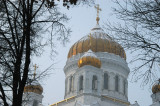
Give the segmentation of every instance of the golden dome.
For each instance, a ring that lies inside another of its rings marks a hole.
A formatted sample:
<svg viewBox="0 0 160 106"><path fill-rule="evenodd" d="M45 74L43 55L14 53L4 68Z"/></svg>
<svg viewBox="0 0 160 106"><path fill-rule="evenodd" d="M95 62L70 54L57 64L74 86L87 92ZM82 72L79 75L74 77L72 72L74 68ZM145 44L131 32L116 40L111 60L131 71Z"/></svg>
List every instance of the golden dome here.
<svg viewBox="0 0 160 106"><path fill-rule="evenodd" d="M32 85L28 85L24 87L24 93L27 92L33 92L41 95L43 93L43 89L42 86L37 82L39 81L34 81L30 84Z"/></svg>
<svg viewBox="0 0 160 106"><path fill-rule="evenodd" d="M75 43L70 49L68 54L68 58L70 58L74 55L77 55L79 53L84 53L88 51L90 49L94 52L105 52L112 53L116 55L118 55L123 58L126 59L126 55L124 50L121 45L114 41L113 40L112 38L105 33L103 31L99 26L98 24L96 27L91 30L91 38L88 36L89 35L85 36ZM88 46L90 43L91 41L91 44L92 45Z"/></svg>
<svg viewBox="0 0 160 106"><path fill-rule="evenodd" d="M157 83L153 85L152 90L153 95L154 94L158 92L160 92L160 79L158 83L157 81Z"/></svg>
<svg viewBox="0 0 160 106"><path fill-rule="evenodd" d="M78 67L81 67L85 65L89 65L99 68L101 67L101 62L94 53L90 50L84 54L78 61Z"/></svg>

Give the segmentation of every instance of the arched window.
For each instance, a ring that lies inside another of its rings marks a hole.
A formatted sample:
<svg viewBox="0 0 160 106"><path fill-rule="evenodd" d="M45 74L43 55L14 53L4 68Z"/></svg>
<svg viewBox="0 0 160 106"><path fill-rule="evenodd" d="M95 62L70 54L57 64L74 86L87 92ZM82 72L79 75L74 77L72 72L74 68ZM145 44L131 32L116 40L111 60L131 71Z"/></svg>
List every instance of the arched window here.
<svg viewBox="0 0 160 106"><path fill-rule="evenodd" d="M104 89L108 89L108 78L109 80L108 75L107 73L104 73Z"/></svg>
<svg viewBox="0 0 160 106"><path fill-rule="evenodd" d="M65 95L67 92L67 88L68 80L67 82L68 78L66 78L65 81Z"/></svg>
<svg viewBox="0 0 160 106"><path fill-rule="evenodd" d="M34 99L33 106L38 106L38 102L39 101L35 100Z"/></svg>
<svg viewBox="0 0 160 106"><path fill-rule="evenodd" d="M71 76L69 80L69 92L73 91L72 90L73 78L73 76Z"/></svg>
<svg viewBox="0 0 160 106"><path fill-rule="evenodd" d="M74 89L74 77L72 76L71 88L71 91L75 90Z"/></svg>
<svg viewBox="0 0 160 106"><path fill-rule="evenodd" d="M124 88L123 86L124 90L123 88L124 91L124 94L126 94L126 81L124 79L123 84Z"/></svg>
<svg viewBox="0 0 160 106"><path fill-rule="evenodd" d="M119 89L119 79L117 74L115 77L115 91L117 91L118 93Z"/></svg>
<svg viewBox="0 0 160 106"><path fill-rule="evenodd" d="M97 90L98 83L97 76L94 75L92 81L92 90Z"/></svg>
<svg viewBox="0 0 160 106"><path fill-rule="evenodd" d="M83 90L83 76L80 76L79 81L79 90Z"/></svg>

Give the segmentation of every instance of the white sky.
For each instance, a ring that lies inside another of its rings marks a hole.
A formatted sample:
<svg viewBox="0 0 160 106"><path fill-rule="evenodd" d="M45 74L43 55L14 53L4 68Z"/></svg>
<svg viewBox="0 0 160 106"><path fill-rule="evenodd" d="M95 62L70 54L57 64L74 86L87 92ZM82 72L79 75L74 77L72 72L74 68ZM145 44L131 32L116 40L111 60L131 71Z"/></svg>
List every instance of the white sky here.
<svg viewBox="0 0 160 106"><path fill-rule="evenodd" d="M67 16L71 18L70 20L67 24L72 30L70 41L65 47L64 47L58 43L56 44L57 48L56 49L58 53L58 54L55 59L54 62L50 60L50 55L49 48L46 48L44 54L40 57L34 59L34 63L38 64L39 67L37 71L39 70L43 70L49 66L53 63L55 63L54 70L52 70L53 75L52 73L49 77L45 78L43 82L41 83L44 89L43 96L44 94L43 103L45 106L50 105L56 102L60 101L64 99L64 92L65 84L64 86L65 77L63 72L63 68L65 65L67 58L68 52L71 46L77 41L84 36L89 33L92 28L96 25L96 11L94 7L95 6L88 7L90 6L77 6L79 7L70 8L70 10L68 10L63 8L60 10L69 15ZM136 83L131 83L131 79L130 76L128 80L129 84L128 91L129 91L128 96L130 103L134 103L134 101L138 101L138 103L142 106L149 106L152 102L150 97L151 93L151 88L150 90L147 86L143 88L140 87L140 82ZM102 10L100 13L100 26L102 26L104 22L108 21L113 22L118 21L115 15L113 15L113 10L110 8L116 6L110 1L112 0L98 0L98 2L97 2ZM133 56L128 54L130 53L127 53L127 63L132 57ZM135 66L133 65L129 65L130 68Z"/></svg>

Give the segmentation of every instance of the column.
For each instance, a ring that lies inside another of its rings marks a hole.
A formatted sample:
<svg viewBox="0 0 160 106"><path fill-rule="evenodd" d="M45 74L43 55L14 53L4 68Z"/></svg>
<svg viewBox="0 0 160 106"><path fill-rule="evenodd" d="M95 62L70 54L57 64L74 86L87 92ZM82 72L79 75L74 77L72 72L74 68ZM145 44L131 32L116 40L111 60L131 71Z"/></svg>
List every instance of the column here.
<svg viewBox="0 0 160 106"><path fill-rule="evenodd" d="M115 90L115 75L112 71L110 74L109 72L109 87L108 85L109 89L110 90Z"/></svg>

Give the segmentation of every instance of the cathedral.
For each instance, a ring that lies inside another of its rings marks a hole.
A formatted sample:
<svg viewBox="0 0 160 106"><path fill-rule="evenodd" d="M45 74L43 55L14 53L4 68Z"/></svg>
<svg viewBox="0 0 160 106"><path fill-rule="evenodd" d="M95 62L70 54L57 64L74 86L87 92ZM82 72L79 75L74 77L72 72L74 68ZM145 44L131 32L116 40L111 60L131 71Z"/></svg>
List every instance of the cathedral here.
<svg viewBox="0 0 160 106"><path fill-rule="evenodd" d="M68 54L68 58L65 67L64 65L65 81L65 89L64 100L57 102L49 106L140 106L136 101L135 104L131 104L128 100L128 82L127 80L130 70L126 61L126 54L122 46L107 34L103 30L99 24L100 17L99 19L99 12L100 8L97 5L97 16L96 20L97 22L96 26L92 28L90 32L75 43L73 45L70 49ZM42 96L43 88L38 81L32 81L31 85L27 85L24 89L24 94L23 98L26 102L22 106L43 106L42 102L43 94ZM149 106L160 106L160 86L157 82L152 89L153 94L151 95L153 103Z"/></svg>

